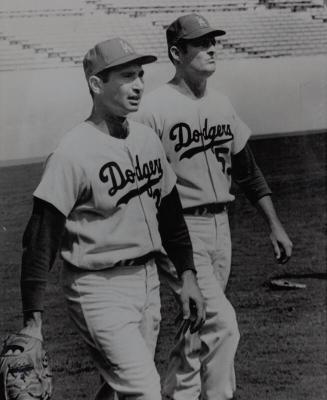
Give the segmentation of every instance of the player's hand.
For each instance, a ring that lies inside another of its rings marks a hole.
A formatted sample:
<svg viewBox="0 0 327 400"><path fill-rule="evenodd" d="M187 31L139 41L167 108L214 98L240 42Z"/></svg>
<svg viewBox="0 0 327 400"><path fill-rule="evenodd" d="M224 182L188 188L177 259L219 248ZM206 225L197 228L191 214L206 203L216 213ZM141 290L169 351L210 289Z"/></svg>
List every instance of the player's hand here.
<svg viewBox="0 0 327 400"><path fill-rule="evenodd" d="M28 313L24 313L24 326L20 332L22 334L24 334L38 339L43 340L42 329L42 316L41 312L32 312Z"/></svg>
<svg viewBox="0 0 327 400"><path fill-rule="evenodd" d="M293 245L282 225L278 220L271 227L270 239L274 250L275 257L278 263L284 264L291 258Z"/></svg>
<svg viewBox="0 0 327 400"><path fill-rule="evenodd" d="M190 327L190 332L193 333L200 329L205 321L205 304L204 299L200 291L196 278L195 274L190 270L186 270L182 275L182 284L181 299L183 310L183 320L191 320Z"/></svg>

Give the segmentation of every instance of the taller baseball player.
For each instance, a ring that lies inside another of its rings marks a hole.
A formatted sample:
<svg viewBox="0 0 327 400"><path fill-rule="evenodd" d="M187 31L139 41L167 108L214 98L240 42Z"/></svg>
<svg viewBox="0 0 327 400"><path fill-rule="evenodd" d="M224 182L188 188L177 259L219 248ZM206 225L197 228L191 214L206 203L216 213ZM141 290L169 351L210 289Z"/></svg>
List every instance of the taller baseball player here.
<svg viewBox="0 0 327 400"><path fill-rule="evenodd" d="M191 14L180 17L170 25L166 31L169 57L177 70L173 79L146 96L135 119L153 128L161 139L169 161L177 176L177 186L182 202L183 210L192 241L198 282L206 303L206 322L197 335L188 334L179 340L171 354L164 390L173 400L220 400L231 399L235 390L234 358L239 339L239 333L234 309L224 294L230 271L231 261L231 241L227 210L234 197L230 192L232 178L243 188L251 202L261 210L271 230L270 237L276 257L283 264L291 256L292 244L277 216L270 196L271 192L256 164L248 144L251 131L236 114L228 98L207 86L207 80L215 71L215 37L226 33L221 30L212 28L201 15ZM158 263L174 289L178 292L178 280L167 259L164 255Z"/></svg>
<svg viewBox="0 0 327 400"><path fill-rule="evenodd" d="M143 65L157 60L155 56L137 54L128 42L119 37L98 44L86 54L83 65L87 81L93 100L93 109L90 117L67 133L48 160L40 183L34 193L34 209L23 238L24 250L22 264L21 287L25 326L21 332L42 339L42 315L47 274L60 247L64 264L62 274L63 286L70 316L85 340L104 382L95 396L96 400L112 400L115 391L120 399L161 400L160 379L155 367L153 356L160 316L159 284L154 257L163 244L183 282L182 294L185 319L190 317L189 301L193 299L197 308L197 318L194 329L198 328L205 317L204 304L195 276L191 242L185 223L177 190L175 186L176 178L167 161L162 145L153 130L126 118L129 113L138 109L143 90Z"/></svg>

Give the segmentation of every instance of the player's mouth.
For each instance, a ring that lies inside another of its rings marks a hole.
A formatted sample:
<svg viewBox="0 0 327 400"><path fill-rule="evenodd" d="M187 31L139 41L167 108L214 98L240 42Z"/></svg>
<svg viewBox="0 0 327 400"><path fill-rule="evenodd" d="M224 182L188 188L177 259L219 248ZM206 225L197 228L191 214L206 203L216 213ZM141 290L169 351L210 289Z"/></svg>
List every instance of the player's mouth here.
<svg viewBox="0 0 327 400"><path fill-rule="evenodd" d="M130 96L129 95L128 100L131 105L138 105L140 101L141 97L139 96Z"/></svg>

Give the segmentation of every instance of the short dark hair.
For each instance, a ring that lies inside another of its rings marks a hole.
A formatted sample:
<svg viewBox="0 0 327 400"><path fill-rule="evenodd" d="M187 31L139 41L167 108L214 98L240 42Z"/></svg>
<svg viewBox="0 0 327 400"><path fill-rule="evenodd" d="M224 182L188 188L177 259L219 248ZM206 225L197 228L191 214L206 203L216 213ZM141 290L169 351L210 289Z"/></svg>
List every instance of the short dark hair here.
<svg viewBox="0 0 327 400"><path fill-rule="evenodd" d="M95 76L99 77L104 83L107 83L109 79L110 72L111 72L113 68L108 68L106 69L105 69L96 74Z"/></svg>
<svg viewBox="0 0 327 400"><path fill-rule="evenodd" d="M109 68L105 69L94 75L101 79L104 83L106 83L108 82L110 73L113 69L114 68ZM88 85L90 94L93 100L94 97L94 94L90 86L91 85Z"/></svg>
<svg viewBox="0 0 327 400"><path fill-rule="evenodd" d="M169 44L168 45L168 56L170 60L174 65L175 63L175 61L172 56L170 50L172 46L176 46L178 48L184 53L186 53L187 45L187 43L190 41L183 39L181 39L175 43L174 42Z"/></svg>

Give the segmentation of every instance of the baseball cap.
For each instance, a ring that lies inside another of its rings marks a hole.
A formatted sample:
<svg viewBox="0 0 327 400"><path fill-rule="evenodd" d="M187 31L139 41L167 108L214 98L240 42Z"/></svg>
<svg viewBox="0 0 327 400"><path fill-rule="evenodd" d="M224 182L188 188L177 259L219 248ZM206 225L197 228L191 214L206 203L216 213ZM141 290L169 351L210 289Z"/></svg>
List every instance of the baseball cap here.
<svg viewBox="0 0 327 400"><path fill-rule="evenodd" d="M202 16L197 14L188 14L180 17L168 26L166 33L167 43L172 44L176 43L181 39L194 39L208 34L212 34L214 36L223 36L226 32L222 30L216 29L210 26L208 21Z"/></svg>
<svg viewBox="0 0 327 400"><path fill-rule="evenodd" d="M148 64L156 61L157 57L153 55L146 55L137 53L129 42L119 37L116 37L96 44L93 48L88 51L83 60L84 71L87 78L100 72L106 69L114 67L134 61L138 62L141 64Z"/></svg>

